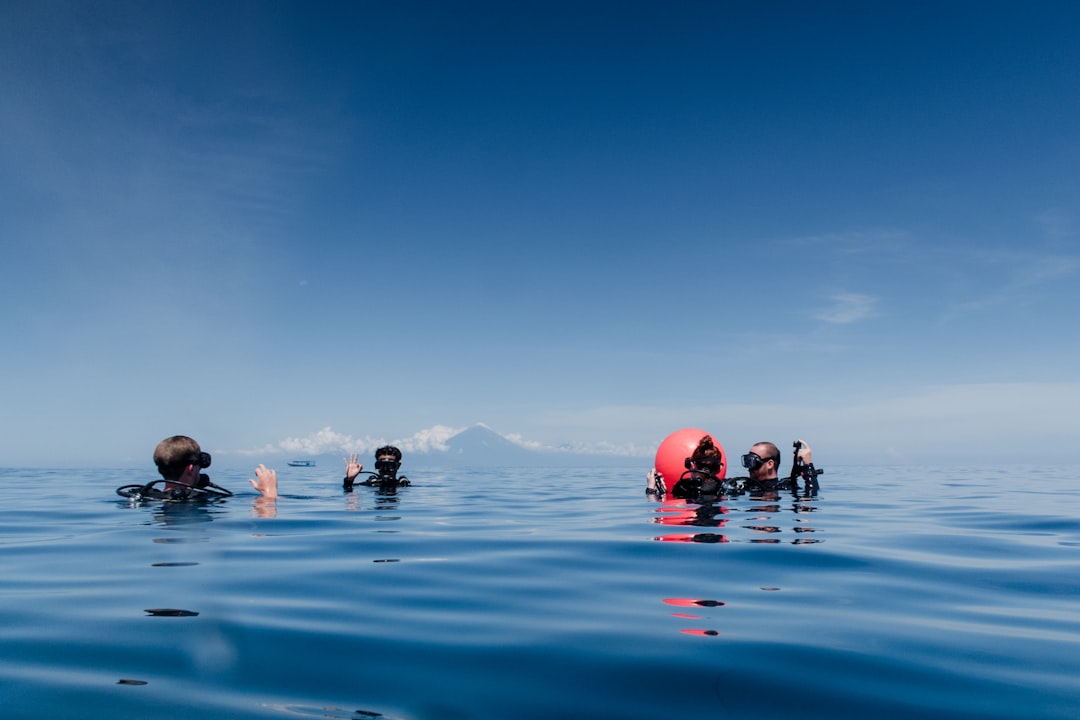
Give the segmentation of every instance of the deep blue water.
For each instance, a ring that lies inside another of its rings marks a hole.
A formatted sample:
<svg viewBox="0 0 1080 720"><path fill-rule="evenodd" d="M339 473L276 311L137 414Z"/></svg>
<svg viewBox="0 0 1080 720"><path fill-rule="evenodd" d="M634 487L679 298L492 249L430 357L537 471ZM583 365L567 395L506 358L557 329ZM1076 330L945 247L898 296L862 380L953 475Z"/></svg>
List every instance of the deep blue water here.
<svg viewBox="0 0 1080 720"><path fill-rule="evenodd" d="M0 470L0 698L3 718L373 718L569 718L612 719L785 717L1080 718L1080 486L1076 471L829 467L817 498L731 499L709 514L676 501L657 503L643 493L644 471L495 470L409 473L416 484L388 497L366 488L343 496L338 468L280 469L282 493L271 518L247 493L209 506L131 504L113 494L115 486L152 479L151 473ZM246 472L211 472L218 484L246 493Z"/></svg>

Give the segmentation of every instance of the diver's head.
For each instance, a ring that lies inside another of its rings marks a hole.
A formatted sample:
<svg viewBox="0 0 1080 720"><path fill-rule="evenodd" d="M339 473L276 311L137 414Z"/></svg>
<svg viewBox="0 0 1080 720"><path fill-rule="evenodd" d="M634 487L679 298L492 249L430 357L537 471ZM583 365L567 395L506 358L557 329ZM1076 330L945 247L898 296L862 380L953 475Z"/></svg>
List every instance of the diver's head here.
<svg viewBox="0 0 1080 720"><path fill-rule="evenodd" d="M760 481L773 480L777 479L780 460L780 452L776 445L770 442L760 442L753 445L748 453L742 456L742 464L748 471L751 479Z"/></svg>
<svg viewBox="0 0 1080 720"><path fill-rule="evenodd" d="M723 457L721 451L715 444L711 436L705 435L701 439L690 458L687 458L687 465L689 470L691 464L695 470L714 476L720 472L723 464Z"/></svg>
<svg viewBox="0 0 1080 720"><path fill-rule="evenodd" d="M380 478L396 478L397 471L400 468L402 455L400 450L394 446L386 445L375 450L375 468Z"/></svg>
<svg viewBox="0 0 1080 720"><path fill-rule="evenodd" d="M201 469L209 467L211 463L211 456L203 451L195 440L187 436L177 435L162 440L155 449L153 457L158 470L164 479L171 481L176 481L186 474L198 479Z"/></svg>

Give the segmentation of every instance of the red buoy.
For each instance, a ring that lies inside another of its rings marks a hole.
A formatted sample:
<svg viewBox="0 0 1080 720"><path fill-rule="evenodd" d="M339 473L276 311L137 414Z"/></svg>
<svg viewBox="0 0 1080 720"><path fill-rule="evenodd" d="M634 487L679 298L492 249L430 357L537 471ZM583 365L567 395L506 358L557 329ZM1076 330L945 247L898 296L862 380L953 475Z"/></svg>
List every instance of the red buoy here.
<svg viewBox="0 0 1080 720"><path fill-rule="evenodd" d="M686 469L686 460L691 456L704 436L709 436L721 454L721 466L716 476L721 479L726 477L727 462L726 453L717 439L709 433L699 429L685 428L672 433L664 439L657 450L654 467L662 475L669 493Z"/></svg>

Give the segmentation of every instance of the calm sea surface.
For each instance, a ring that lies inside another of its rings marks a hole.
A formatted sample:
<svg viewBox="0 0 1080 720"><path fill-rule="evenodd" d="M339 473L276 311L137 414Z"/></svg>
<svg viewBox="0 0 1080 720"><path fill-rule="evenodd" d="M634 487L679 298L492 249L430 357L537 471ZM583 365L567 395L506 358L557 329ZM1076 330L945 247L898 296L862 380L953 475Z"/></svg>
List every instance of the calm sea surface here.
<svg viewBox="0 0 1080 720"><path fill-rule="evenodd" d="M3 718L165 718L613 719L786 717L1080 718L1080 479L1077 471L826 467L817 498L732 499L704 509L677 501L657 502L643 494L644 472L523 469L408 473L416 484L388 497L368 488L342 495L338 468L280 468L281 496L272 511L256 503L243 472L211 468L214 481L242 494L212 505L133 504L114 495L115 486L152 479L152 473L0 470L0 709Z"/></svg>

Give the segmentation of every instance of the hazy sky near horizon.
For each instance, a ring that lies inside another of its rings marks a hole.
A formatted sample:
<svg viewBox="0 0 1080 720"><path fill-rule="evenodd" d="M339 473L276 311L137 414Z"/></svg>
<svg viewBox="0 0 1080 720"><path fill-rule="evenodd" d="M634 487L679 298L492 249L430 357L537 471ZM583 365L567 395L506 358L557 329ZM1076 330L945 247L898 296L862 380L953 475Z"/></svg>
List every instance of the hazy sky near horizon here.
<svg viewBox="0 0 1080 720"><path fill-rule="evenodd" d="M190 434L213 452L274 458L341 445L365 452L386 439L420 450L477 421L525 443L648 455L668 432L689 425L710 430L733 453L761 439L810 441L820 461L977 462L1031 458L1080 441L1077 312L1080 306L1080 6L1072 2L584 2L7 2L0 3L0 330L5 338L0 388L0 465L105 465L144 461L167 434Z"/></svg>

